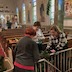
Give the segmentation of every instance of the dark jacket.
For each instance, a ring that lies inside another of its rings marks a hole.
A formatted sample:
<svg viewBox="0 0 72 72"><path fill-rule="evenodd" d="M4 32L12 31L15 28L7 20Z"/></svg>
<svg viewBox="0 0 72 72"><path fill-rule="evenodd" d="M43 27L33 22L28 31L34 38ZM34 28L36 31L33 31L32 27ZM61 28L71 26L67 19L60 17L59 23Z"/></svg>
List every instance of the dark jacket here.
<svg viewBox="0 0 72 72"><path fill-rule="evenodd" d="M39 53L37 44L29 37L26 36L24 37L20 40L16 46L15 50L14 51L15 57L15 61L23 65L29 66L33 66L36 61L38 61L39 57Z"/></svg>
<svg viewBox="0 0 72 72"><path fill-rule="evenodd" d="M7 25L8 29L12 29L11 28L12 23L9 21L7 21Z"/></svg>

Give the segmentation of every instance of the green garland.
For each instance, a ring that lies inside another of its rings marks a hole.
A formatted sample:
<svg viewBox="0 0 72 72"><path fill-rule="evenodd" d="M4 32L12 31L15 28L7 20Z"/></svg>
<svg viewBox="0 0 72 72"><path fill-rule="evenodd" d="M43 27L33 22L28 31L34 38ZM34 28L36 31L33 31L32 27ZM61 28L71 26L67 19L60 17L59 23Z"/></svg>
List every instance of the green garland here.
<svg viewBox="0 0 72 72"><path fill-rule="evenodd" d="M51 59L50 58L50 52L46 50L45 50L41 52L41 58L45 58L47 60Z"/></svg>
<svg viewBox="0 0 72 72"><path fill-rule="evenodd" d="M47 15L49 15L51 3L51 0L48 0L47 9Z"/></svg>
<svg viewBox="0 0 72 72"><path fill-rule="evenodd" d="M40 55L42 59L44 58L49 61L50 57L50 52L47 50L43 50L45 51L42 51ZM42 67L41 65L42 72L44 72L44 62L41 63ZM38 66L37 72L40 72L40 70ZM38 65L39 67L39 64ZM47 65L46 64L46 66L47 66ZM47 71L47 68L46 69Z"/></svg>

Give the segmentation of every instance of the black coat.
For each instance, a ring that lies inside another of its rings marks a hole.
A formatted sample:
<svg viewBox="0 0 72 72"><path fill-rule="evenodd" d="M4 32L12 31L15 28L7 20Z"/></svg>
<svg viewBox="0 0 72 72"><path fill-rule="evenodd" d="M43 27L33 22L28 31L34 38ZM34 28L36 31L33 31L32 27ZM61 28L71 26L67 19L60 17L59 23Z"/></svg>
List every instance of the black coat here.
<svg viewBox="0 0 72 72"><path fill-rule="evenodd" d="M29 66L33 66L35 62L39 60L39 53L37 44L29 37L26 36L24 37L20 40L16 46L15 50L14 51L15 57L15 61L23 65Z"/></svg>

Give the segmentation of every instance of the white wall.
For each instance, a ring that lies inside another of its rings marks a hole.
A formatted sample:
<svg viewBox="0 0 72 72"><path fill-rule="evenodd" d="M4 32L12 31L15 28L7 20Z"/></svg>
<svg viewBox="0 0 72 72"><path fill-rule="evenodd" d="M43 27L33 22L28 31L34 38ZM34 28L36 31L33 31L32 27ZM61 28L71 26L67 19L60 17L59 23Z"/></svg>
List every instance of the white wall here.
<svg viewBox="0 0 72 72"><path fill-rule="evenodd" d="M15 15L15 6L16 8L14 0L0 0L0 6L4 6L3 7L2 9L6 9L6 5L7 6L10 12L8 13L14 13ZM4 13L6 12L3 12L0 14Z"/></svg>
<svg viewBox="0 0 72 72"><path fill-rule="evenodd" d="M72 19L65 19L64 22L64 26L70 26L71 28L72 24Z"/></svg>
<svg viewBox="0 0 72 72"><path fill-rule="evenodd" d="M12 17L13 16L16 14L16 3L15 5L16 1L14 0L0 0L0 23L5 24L6 24L7 20L7 18L8 16L11 21ZM1 11L2 11L2 12L1 13ZM8 11L8 12L7 13L7 11Z"/></svg>

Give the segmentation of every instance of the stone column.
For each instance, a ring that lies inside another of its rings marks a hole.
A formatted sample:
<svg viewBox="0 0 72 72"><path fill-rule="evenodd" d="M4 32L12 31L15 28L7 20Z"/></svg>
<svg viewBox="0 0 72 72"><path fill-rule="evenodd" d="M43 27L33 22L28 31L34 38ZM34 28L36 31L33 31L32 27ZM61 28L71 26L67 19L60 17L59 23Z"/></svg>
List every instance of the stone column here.
<svg viewBox="0 0 72 72"><path fill-rule="evenodd" d="M58 0L55 0L55 8L54 19L54 24L57 25L58 23Z"/></svg>

